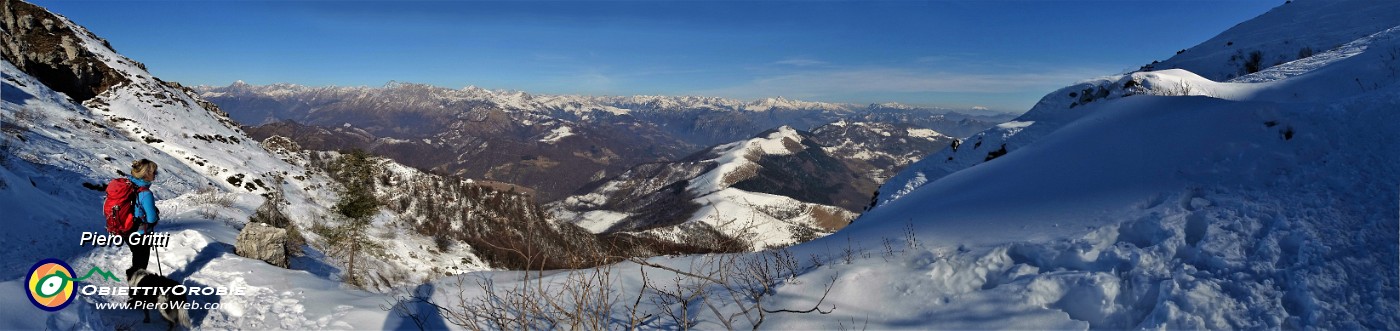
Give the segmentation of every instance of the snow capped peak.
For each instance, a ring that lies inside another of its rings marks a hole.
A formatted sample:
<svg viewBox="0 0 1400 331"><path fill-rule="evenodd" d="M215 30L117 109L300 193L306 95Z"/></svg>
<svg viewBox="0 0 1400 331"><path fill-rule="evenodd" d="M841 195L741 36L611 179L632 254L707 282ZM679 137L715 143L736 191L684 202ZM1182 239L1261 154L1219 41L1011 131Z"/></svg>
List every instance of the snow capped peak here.
<svg viewBox="0 0 1400 331"><path fill-rule="evenodd" d="M854 104L803 101L780 97L766 98L752 101L702 96L672 96L650 95L610 96L531 94L524 91L500 89L493 90L471 85L458 89L441 88L423 84L391 82L380 87L311 87L281 83L261 86L238 84L222 87L198 86L196 90L211 96L227 96L231 94L250 94L268 96L287 96L294 93L307 93L327 96L321 99L386 98L401 99L405 97L393 93L406 90L422 92L420 102L432 102L446 104L459 101L474 101L473 105L487 104L508 112L546 114L562 112L579 117L598 115L616 116L638 112L671 112L696 110L723 112L764 112L776 110L825 113L835 116L842 116L875 110L942 110L938 108L924 108L894 103L858 105Z"/></svg>
<svg viewBox="0 0 1400 331"><path fill-rule="evenodd" d="M877 108L898 109L905 110L918 109L918 107L903 104L895 102L888 102L886 103L877 103L879 104L874 103L870 104L870 108Z"/></svg>
<svg viewBox="0 0 1400 331"><path fill-rule="evenodd" d="M763 153L771 155L787 155L799 151L804 148L800 145L804 138L799 134L797 130L788 125L784 125L776 129L761 139L753 139L751 145L757 145Z"/></svg>
<svg viewBox="0 0 1400 331"><path fill-rule="evenodd" d="M818 102L810 102L806 101L792 100L779 96L780 97L766 98L749 103L742 108L745 110L759 112L775 110L819 109L820 110L849 110L855 107L855 105Z"/></svg>
<svg viewBox="0 0 1400 331"><path fill-rule="evenodd" d="M788 126L783 126L750 139L717 146L709 150L713 157L704 161L718 164L715 168L691 181L687 189L698 195L704 195L724 189L737 182L752 176L759 165L754 162L764 155L789 155L804 148L802 144L803 138L796 130Z"/></svg>

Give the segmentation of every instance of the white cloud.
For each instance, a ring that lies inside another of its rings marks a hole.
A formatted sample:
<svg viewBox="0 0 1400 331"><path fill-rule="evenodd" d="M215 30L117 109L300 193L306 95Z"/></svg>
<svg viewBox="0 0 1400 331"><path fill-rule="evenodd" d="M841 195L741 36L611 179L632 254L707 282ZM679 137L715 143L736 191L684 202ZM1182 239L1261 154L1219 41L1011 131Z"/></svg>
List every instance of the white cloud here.
<svg viewBox="0 0 1400 331"><path fill-rule="evenodd" d="M823 65L827 64L827 62L813 59L805 58L790 58L779 61L774 62L774 64L786 65L790 66L803 67Z"/></svg>
<svg viewBox="0 0 1400 331"><path fill-rule="evenodd" d="M812 70L760 77L739 85L703 92L709 94L748 98L778 95L802 97L857 93L1010 93L1052 89L1068 85L1078 81L1114 72L1106 69L1056 69L1000 73L961 73L920 69L884 67L867 67L830 70Z"/></svg>

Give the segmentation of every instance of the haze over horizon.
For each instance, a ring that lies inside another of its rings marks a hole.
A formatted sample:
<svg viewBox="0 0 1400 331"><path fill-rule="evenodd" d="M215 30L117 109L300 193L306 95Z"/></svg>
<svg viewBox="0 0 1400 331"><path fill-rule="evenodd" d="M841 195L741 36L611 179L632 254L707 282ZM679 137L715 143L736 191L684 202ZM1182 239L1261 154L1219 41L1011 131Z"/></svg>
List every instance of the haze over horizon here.
<svg viewBox="0 0 1400 331"><path fill-rule="evenodd" d="M912 105L961 108L984 107L1005 112L1022 113L1048 91L1080 80L1132 70L1205 40L1224 29L1282 3L1271 1L1178 2L1166 1L1102 2L657 2L392 2L358 1L233 2L40 1L36 3L85 25L124 53L144 61L156 75L190 85L224 86L239 80L258 85L286 83L315 86L380 86L390 81L422 83L451 88L470 86L545 94L619 95L697 95L753 100L771 97L857 104L895 102Z"/></svg>

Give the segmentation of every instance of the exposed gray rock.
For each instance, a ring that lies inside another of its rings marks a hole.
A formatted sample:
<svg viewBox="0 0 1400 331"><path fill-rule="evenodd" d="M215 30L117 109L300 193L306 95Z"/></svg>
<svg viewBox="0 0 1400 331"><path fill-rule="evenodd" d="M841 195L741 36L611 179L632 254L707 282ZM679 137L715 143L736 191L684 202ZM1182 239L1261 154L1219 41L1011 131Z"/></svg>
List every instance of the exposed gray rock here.
<svg viewBox="0 0 1400 331"><path fill-rule="evenodd" d="M93 98L110 87L128 81L81 45L81 40L76 31L61 23L60 18L35 5L15 0L4 0L0 8L0 26L6 31L0 39L0 46L5 60L38 79L47 86L66 95L79 102Z"/></svg>
<svg viewBox="0 0 1400 331"><path fill-rule="evenodd" d="M287 230L274 227L263 223L249 222L238 235L235 246L235 254L242 256L262 260L276 266L288 268L288 256L286 250Z"/></svg>

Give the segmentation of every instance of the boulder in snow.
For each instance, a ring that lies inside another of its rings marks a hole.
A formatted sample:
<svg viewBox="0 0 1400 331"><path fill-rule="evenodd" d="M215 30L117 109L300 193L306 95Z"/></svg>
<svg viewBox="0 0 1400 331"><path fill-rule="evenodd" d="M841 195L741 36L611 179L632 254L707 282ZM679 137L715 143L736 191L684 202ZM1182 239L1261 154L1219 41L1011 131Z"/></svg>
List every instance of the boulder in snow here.
<svg viewBox="0 0 1400 331"><path fill-rule="evenodd" d="M262 260L276 266L284 268L288 267L288 257L286 253L287 230L274 227L263 223L251 222L238 234L235 246L235 253L241 256Z"/></svg>

